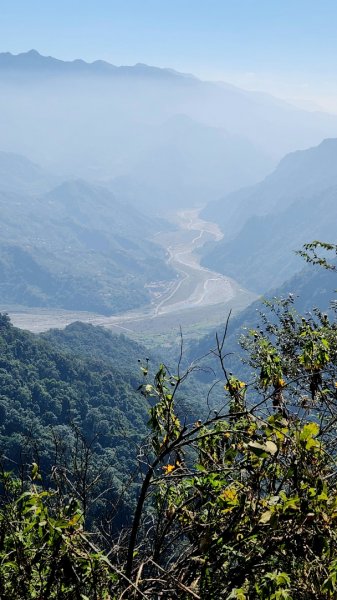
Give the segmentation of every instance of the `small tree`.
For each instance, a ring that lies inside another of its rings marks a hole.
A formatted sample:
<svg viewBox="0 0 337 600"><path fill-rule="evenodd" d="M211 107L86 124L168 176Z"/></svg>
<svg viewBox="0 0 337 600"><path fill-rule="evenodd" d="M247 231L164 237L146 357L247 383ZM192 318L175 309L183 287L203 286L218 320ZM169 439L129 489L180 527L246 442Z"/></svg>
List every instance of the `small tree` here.
<svg viewBox="0 0 337 600"><path fill-rule="evenodd" d="M225 348L226 334L217 343L213 353L221 363L224 377L224 404L202 421L189 423L178 418L175 403L183 377L172 378L162 364L153 384L144 383L142 390L152 404L150 411L152 457L145 472L129 544L126 572L147 597L219 599L316 599L334 598L337 594L337 452L337 329L335 320L318 311L307 317L298 315L293 307L293 297L267 305L272 318L263 315L261 328L250 331L243 341L248 363L254 371L248 382L227 372Z"/></svg>

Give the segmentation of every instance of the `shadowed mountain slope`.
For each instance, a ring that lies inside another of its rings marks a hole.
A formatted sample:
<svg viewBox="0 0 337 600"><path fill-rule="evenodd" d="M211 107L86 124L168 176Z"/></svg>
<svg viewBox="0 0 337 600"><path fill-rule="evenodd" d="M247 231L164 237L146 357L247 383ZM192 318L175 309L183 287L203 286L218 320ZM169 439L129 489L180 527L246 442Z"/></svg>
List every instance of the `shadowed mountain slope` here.
<svg viewBox="0 0 337 600"><path fill-rule="evenodd" d="M226 197L222 200L211 204L203 211L202 216L218 222L224 231L224 238L217 245L204 249L203 264L233 277L258 293L280 284L301 268L301 263L295 253L304 243L316 239L333 242L337 241L335 226L337 219L337 139L328 139L315 148L291 154L285 157L274 172L261 183Z"/></svg>

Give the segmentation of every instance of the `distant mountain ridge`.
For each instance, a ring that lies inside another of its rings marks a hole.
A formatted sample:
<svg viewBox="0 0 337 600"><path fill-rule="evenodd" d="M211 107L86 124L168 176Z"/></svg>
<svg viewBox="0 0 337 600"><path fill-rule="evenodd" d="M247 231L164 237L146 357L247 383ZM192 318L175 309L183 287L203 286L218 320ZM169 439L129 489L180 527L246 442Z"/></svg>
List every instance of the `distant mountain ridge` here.
<svg viewBox="0 0 337 600"><path fill-rule="evenodd" d="M123 181L123 192L127 197L137 185L155 173L158 165L157 157L162 157L160 167L163 171L163 185L145 186L140 200L148 196L159 213L163 204L184 202L185 207L199 205L246 185L254 184L269 172L286 152L319 143L324 137L337 135L337 116L301 110L271 96L243 90L229 84L206 81L167 68L153 67L139 63L133 66L116 66L101 60L88 63L80 59L68 61L41 55L35 50L16 55L0 53L0 128L2 135L1 147L5 150L22 154L65 178L78 177L93 181ZM172 139L168 140L165 124L182 115L194 123L199 133L187 132L183 123L172 128ZM179 153L179 165L171 160L172 148ZM186 184L180 163L190 168ZM228 142L227 149L218 141L225 131ZM191 133L191 143L179 144L184 135ZM170 193L165 196L165 184L171 182ZM197 174L196 181L190 183L191 173ZM143 166L144 176L138 177ZM213 157L214 168L209 167ZM205 155L205 167L201 162Z"/></svg>
<svg viewBox="0 0 337 600"><path fill-rule="evenodd" d="M9 52L0 53L0 72L12 72L24 70L30 72L34 71L41 74L45 74L49 72L54 75L60 74L65 75L83 74L98 75L121 76L130 74L151 77L159 77L171 79L177 78L196 79L193 75L181 73L169 68L163 68L147 65L143 63L138 63L132 66L117 66L104 60L98 60L91 62L87 62L81 59L77 59L70 61L61 60L50 56L41 55L37 50L31 49L29 51L17 54L13 54Z"/></svg>

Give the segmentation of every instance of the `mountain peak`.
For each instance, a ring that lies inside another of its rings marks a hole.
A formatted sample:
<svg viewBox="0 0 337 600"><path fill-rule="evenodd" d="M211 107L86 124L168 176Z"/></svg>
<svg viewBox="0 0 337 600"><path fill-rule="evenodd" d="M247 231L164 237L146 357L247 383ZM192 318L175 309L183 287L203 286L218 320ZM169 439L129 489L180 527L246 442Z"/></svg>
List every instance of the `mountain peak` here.
<svg viewBox="0 0 337 600"><path fill-rule="evenodd" d="M32 49L30 50L25 53L20 53L22 54L20 55L25 54L29 56L39 56L40 58L41 54L35 49Z"/></svg>

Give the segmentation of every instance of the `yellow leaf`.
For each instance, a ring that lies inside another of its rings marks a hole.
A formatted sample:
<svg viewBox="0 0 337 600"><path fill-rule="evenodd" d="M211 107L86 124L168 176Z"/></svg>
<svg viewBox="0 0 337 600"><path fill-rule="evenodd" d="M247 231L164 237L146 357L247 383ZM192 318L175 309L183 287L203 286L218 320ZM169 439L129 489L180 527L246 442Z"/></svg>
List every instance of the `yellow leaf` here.
<svg viewBox="0 0 337 600"><path fill-rule="evenodd" d="M176 468L175 465L169 464L167 465L162 467L163 471L164 469L165 475L166 475L172 472Z"/></svg>

